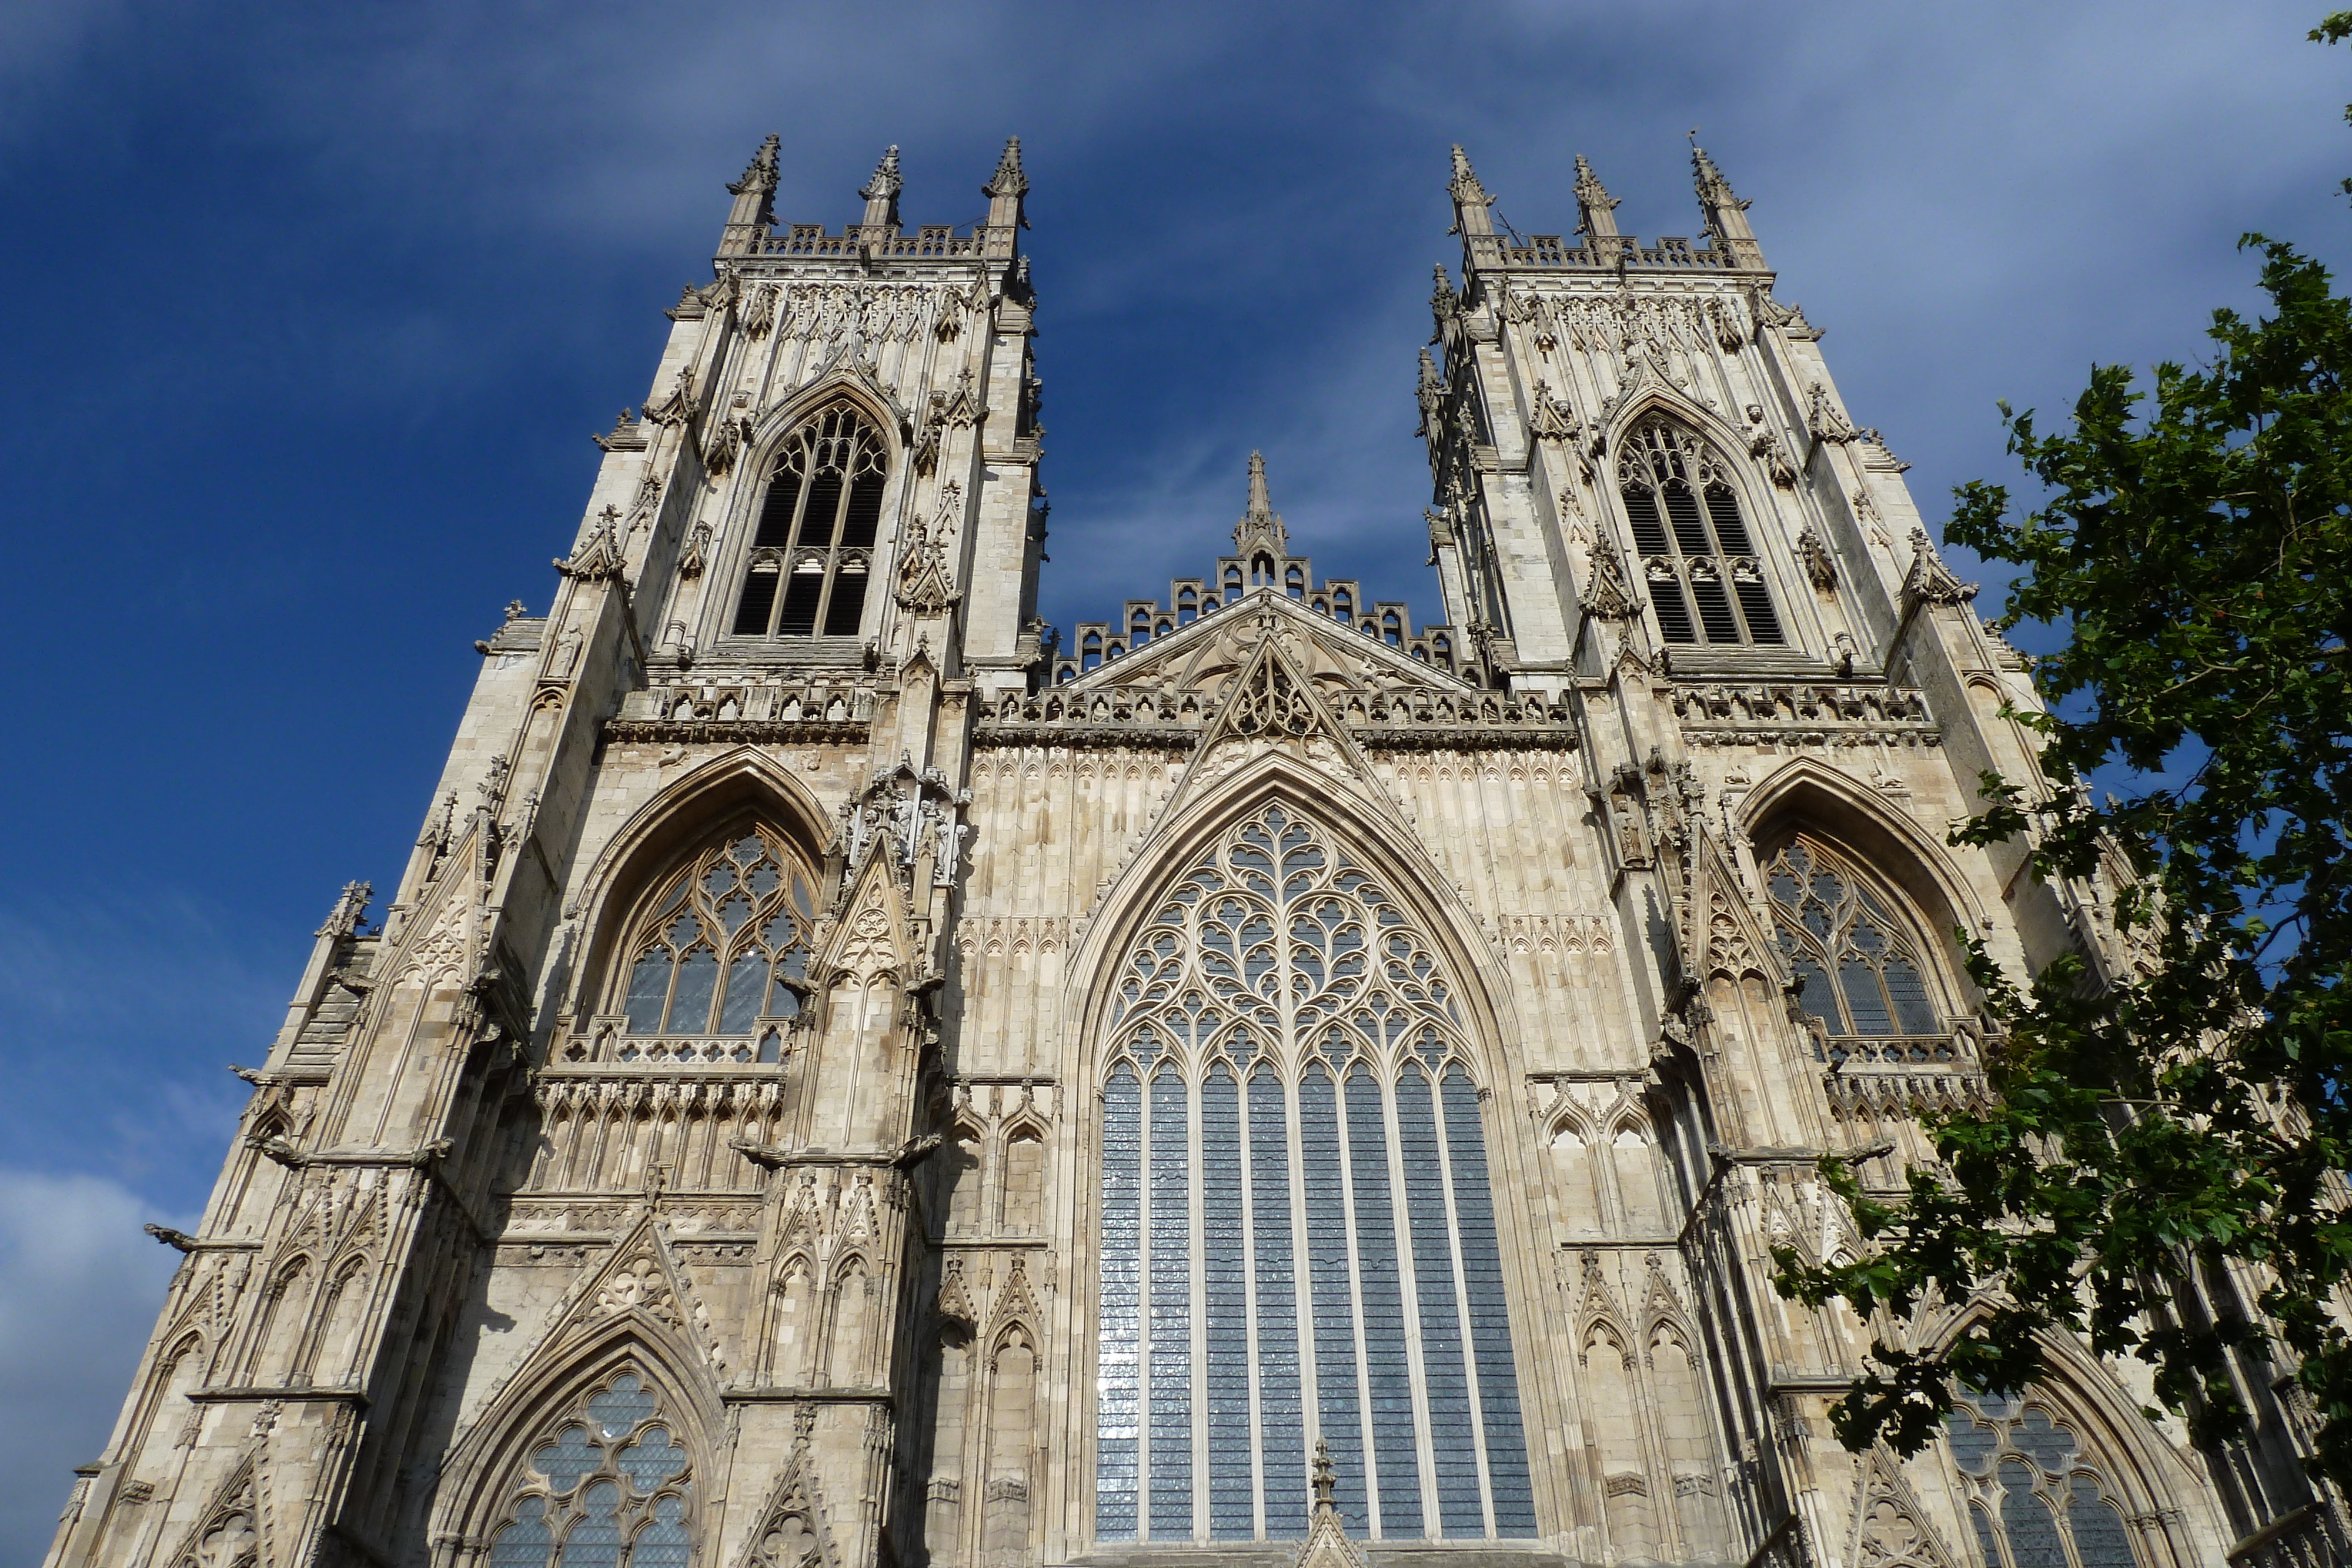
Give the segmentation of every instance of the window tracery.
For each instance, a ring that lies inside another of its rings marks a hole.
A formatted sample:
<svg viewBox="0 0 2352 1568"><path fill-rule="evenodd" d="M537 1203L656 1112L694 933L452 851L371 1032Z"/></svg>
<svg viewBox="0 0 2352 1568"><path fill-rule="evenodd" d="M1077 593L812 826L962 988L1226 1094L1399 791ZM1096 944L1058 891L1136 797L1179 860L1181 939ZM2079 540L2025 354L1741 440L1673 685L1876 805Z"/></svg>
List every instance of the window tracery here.
<svg viewBox="0 0 2352 1568"><path fill-rule="evenodd" d="M2137 1559L2123 1515L2112 1500L2116 1494L2074 1431L2055 1423L2040 1404L1997 1396L1963 1394L1947 1418L1947 1439L1968 1495L1967 1511L1984 1568L2137 1568Z"/></svg>
<svg viewBox="0 0 2352 1568"><path fill-rule="evenodd" d="M775 464L763 498L733 628L735 634L793 637L856 635L872 565L887 472L887 452L884 434L847 402L830 406L792 433Z"/></svg>
<svg viewBox="0 0 2352 1568"><path fill-rule="evenodd" d="M1766 882L1778 920L1780 948L1798 983L1798 1004L1829 1036L1874 1038L1940 1035L1947 1031L1926 979L1930 967L1915 938L1869 883L1822 845L1801 836L1772 859ZM1817 1041L1817 1051L1826 1056L1828 1049Z"/></svg>
<svg viewBox="0 0 2352 1568"><path fill-rule="evenodd" d="M1622 444L1618 462L1618 482L1650 599L1664 639L1670 643L1780 644L1786 641L1767 584L1764 563L1748 533L1731 476L1697 437L1656 419L1640 425Z"/></svg>
<svg viewBox="0 0 2352 1568"><path fill-rule="evenodd" d="M1536 1528L1477 1088L1465 1061L1467 1030L1444 963L1402 906L1312 824L1283 806L1267 806L1237 824L1182 877L1130 948L1120 976L1104 1092L1097 1429L1097 1537L1107 1541L1285 1540L1306 1535L1317 1443L1328 1444L1349 1532L1385 1539L1532 1537Z"/></svg>
<svg viewBox="0 0 2352 1568"><path fill-rule="evenodd" d="M620 1001L630 1038L739 1036L743 1042L726 1053L738 1061L777 1061L780 1033L799 1015L815 900L807 867L779 836L756 826L733 834L677 873L651 904L629 946L625 994ZM624 1061L638 1059L641 1048L625 1043L618 1053Z"/></svg>
<svg viewBox="0 0 2352 1568"><path fill-rule="evenodd" d="M694 1554L692 1465L656 1396L638 1370L623 1370L576 1402L531 1448L500 1523L491 1534L488 1568L687 1568Z"/></svg>

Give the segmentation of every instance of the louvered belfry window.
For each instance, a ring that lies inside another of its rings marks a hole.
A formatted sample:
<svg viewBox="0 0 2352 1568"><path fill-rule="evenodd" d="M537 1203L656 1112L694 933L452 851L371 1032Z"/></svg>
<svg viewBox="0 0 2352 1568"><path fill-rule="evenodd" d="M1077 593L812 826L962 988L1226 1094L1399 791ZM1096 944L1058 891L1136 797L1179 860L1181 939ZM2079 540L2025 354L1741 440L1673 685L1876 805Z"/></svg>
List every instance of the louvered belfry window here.
<svg viewBox="0 0 2352 1568"><path fill-rule="evenodd" d="M733 627L735 634L786 637L855 636L858 632L873 562L888 466L883 434L846 402L834 404L793 433L775 462L764 494Z"/></svg>
<svg viewBox="0 0 2352 1568"><path fill-rule="evenodd" d="M1755 545L1729 476L1695 436L1656 419L1641 425L1625 439L1619 453L1618 479L1647 592L1664 638L1669 643L1780 644L1785 641Z"/></svg>
<svg viewBox="0 0 2352 1568"><path fill-rule="evenodd" d="M1300 1539L1307 1531L1316 1442L1328 1444L1337 1475L1337 1502L1349 1533L1386 1540L1527 1538L1535 1534L1530 1482L1482 1121L1463 1016L1443 962L1399 904L1312 822L1277 804L1244 819L1184 875L1129 951L1121 974L1105 1073L1097 1400L1097 1539L1157 1542Z"/></svg>

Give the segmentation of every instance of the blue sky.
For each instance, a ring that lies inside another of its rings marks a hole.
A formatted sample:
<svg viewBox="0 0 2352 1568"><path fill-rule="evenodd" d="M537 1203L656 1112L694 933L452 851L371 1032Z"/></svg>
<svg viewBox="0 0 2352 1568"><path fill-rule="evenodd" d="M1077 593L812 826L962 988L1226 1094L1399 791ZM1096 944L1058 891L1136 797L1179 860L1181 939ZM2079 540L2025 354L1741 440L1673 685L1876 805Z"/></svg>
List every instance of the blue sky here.
<svg viewBox="0 0 2352 1568"><path fill-rule="evenodd" d="M137 1222L194 1222L245 1091L223 1064L259 1060L320 920L345 880L396 876L486 635L511 597L542 609L614 410L642 402L678 287L704 279L732 179L763 132L783 134L780 220L845 223L883 145L902 145L907 222L971 223L1004 135L1024 138L1054 513L1044 612L1064 626L1203 566L1240 508L1246 453L1265 450L1276 503L1304 549L1433 617L1411 388L1433 261L1448 261L1445 147L1458 140L1521 232L1572 230L1572 152L1590 156L1638 235L1696 233L1685 133L1694 128L1744 196L1785 298L1805 305L1857 420L1882 427L1931 518L1961 478L2006 475L1992 401L2061 408L2094 361L2197 356L2210 308L2251 303L2252 265L2231 242L2257 227L2342 258L2352 60L2301 41L2317 5L141 5L123 0L19 0L0 9L0 362L11 389L0 511L15 567L0 591L20 652L0 875L0 1564L36 1562L74 1462L96 1455L172 1260Z"/></svg>

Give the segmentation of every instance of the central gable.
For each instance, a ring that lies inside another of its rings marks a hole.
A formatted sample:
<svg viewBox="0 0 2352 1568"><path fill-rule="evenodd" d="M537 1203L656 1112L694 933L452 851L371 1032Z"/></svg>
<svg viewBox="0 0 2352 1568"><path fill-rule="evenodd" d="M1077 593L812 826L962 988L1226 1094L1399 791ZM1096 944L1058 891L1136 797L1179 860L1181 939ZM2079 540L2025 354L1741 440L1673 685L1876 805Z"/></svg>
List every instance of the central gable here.
<svg viewBox="0 0 2352 1568"><path fill-rule="evenodd" d="M1292 666L1320 694L1417 691L1456 697L1477 688L1391 646L1315 612L1269 586L1248 592L1241 600L1076 675L1058 688L1075 697L1147 690L1165 695L1182 693L1221 703L1263 643L1271 637L1282 647Z"/></svg>

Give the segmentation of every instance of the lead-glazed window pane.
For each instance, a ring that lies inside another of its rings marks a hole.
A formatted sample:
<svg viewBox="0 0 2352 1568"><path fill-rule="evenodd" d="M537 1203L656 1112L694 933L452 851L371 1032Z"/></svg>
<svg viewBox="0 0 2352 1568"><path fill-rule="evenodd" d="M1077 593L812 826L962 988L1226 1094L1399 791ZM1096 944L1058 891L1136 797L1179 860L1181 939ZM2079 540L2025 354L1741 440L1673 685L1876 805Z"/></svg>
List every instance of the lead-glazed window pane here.
<svg viewBox="0 0 2352 1568"><path fill-rule="evenodd" d="M1454 1059L1464 1021L1445 965L1403 906L1288 807L1266 807L1237 824L1172 887L1129 948L1116 988L1104 1089L1096 1534L1100 1541L1297 1540L1307 1527L1310 1458L1318 1437L1329 1448L1344 1528L1386 1539L1532 1537L1535 1526L1476 1092Z"/></svg>

